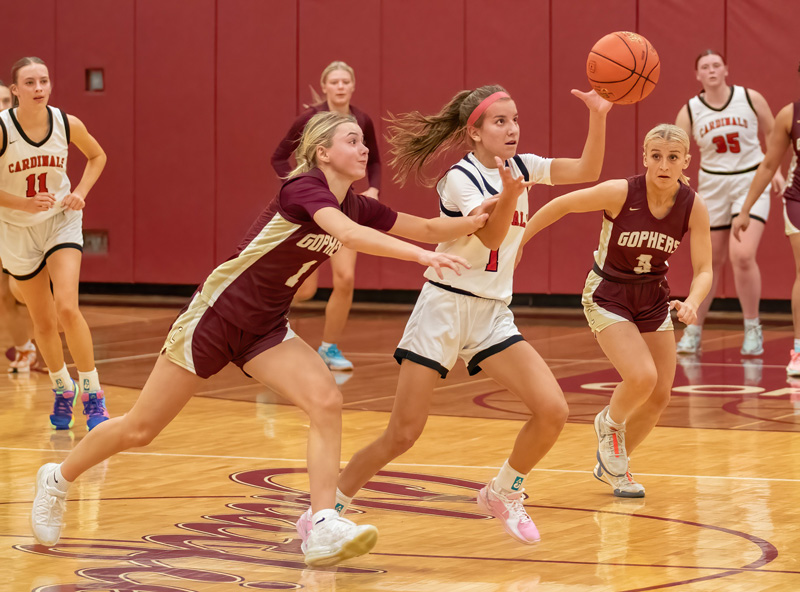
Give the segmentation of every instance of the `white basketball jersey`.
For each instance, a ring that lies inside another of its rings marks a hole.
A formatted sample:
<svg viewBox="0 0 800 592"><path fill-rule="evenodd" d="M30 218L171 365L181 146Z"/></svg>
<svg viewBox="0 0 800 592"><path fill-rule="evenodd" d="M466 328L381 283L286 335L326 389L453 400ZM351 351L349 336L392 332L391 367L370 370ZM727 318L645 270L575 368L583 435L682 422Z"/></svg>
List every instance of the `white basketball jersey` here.
<svg viewBox="0 0 800 592"><path fill-rule="evenodd" d="M528 218L528 190L524 189L518 198L511 226L499 249L490 251L474 234L438 245L436 251L461 256L470 263L471 269L461 269L461 276L449 269L443 269L444 279L440 279L432 267L426 270L424 276L433 282L448 286L476 296L510 303L512 297L514 265L516 256ZM473 154L468 154L448 171L436 186L440 197L440 216L454 217L467 215L485 200L503 191L498 169L489 169L483 166ZM521 154L507 161L515 177L522 176L537 183L550 184L550 166L552 161L532 154Z"/></svg>
<svg viewBox="0 0 800 592"><path fill-rule="evenodd" d="M746 89L739 86L731 86L731 93L727 103L722 108L715 108L708 105L701 94L691 98L688 103L688 109L691 122L693 135L700 149L701 159L701 168L707 172L728 174L745 172L757 168L764 156L758 139L758 118Z"/></svg>
<svg viewBox="0 0 800 592"><path fill-rule="evenodd" d="M41 142L34 142L27 137L16 118L15 109L10 109L0 112L0 124L4 140L0 146L0 190L17 196L30 198L39 193L51 193L55 196L56 204L50 210L33 214L0 206L0 220L20 226L32 226L50 218L62 210L61 202L71 191L69 179L67 175L67 162L69 139L69 126L66 114L56 108L47 106L50 122L50 132Z"/></svg>

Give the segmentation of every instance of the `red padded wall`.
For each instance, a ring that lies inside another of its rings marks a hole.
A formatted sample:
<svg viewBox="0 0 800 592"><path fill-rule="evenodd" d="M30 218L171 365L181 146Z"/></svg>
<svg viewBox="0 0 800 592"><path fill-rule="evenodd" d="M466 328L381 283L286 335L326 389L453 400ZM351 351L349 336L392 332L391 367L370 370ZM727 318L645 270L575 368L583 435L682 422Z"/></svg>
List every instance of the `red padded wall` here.
<svg viewBox="0 0 800 592"><path fill-rule="evenodd" d="M136 282L195 283L203 279L214 264L215 176L214 144L215 140L214 110L215 94L215 0L138 0L136 4L135 125L135 245L134 278Z"/></svg>
<svg viewBox="0 0 800 592"><path fill-rule="evenodd" d="M381 62L382 66L381 84L382 112L388 111L395 114L416 110L426 113L436 113L455 93L464 88L465 57L464 52L465 15L463 0L443 0L435 3L424 0L385 0L382 4L381 26L382 36ZM392 186L384 190L384 200L389 206L418 216L429 217L439 216L438 199L435 189L418 186L413 179L409 179L404 187ZM386 261L381 267L381 284L383 288L415 289L423 284L422 268L417 264ZM388 169L384 176L392 177Z"/></svg>
<svg viewBox="0 0 800 592"><path fill-rule="evenodd" d="M275 196L280 184L270 165L271 155L296 112L295 82L297 69L295 57L297 40L296 4L280 0L228 0L218 4L217 27L216 148L216 216L215 220L216 264L230 256L254 219Z"/></svg>
<svg viewBox="0 0 800 592"><path fill-rule="evenodd" d="M311 87L320 96L320 77L323 69L334 60L343 61L355 69L357 87L351 102L369 115L375 126L376 134L382 138L381 83L381 3L370 0L342 0L335 2L323 0L308 0L299 3L299 28L302 42L299 47L297 69L298 113L303 105L312 103ZM383 263L379 258L359 253L356 273L359 289L378 289L382 288L380 271ZM324 264L320 271L320 286L332 286L330 264ZM389 170L384 163L381 199L385 201L390 183ZM367 180L355 184L357 191L368 188ZM293 118L289 118L282 123L282 133L287 130ZM382 144L381 153L385 159L386 151Z"/></svg>
<svg viewBox="0 0 800 592"><path fill-rule="evenodd" d="M81 277L84 281L133 282L133 200L134 196L133 139L134 102L133 97L133 24L134 0L121 0L112 4L101 0L73 0L57 6L57 36L58 74L54 81L58 100L54 105L79 118L104 149L109 157L102 175L89 195L84 213L84 229L108 231L108 255L86 254L83 259ZM74 145L70 147L69 171L73 187L81 180L86 160ZM106 90L102 92L87 92L85 86L85 72L87 68L103 68Z"/></svg>
<svg viewBox="0 0 800 592"><path fill-rule="evenodd" d="M0 79L11 85L10 74L11 66L20 58L26 56L36 56L42 58L48 65L51 77L56 78L58 65L56 58L56 0L44 0L40 2L8 2L3 5L2 12L4 26L0 38ZM59 98L54 92L53 98L54 104Z"/></svg>
<svg viewBox="0 0 800 592"><path fill-rule="evenodd" d="M588 128L588 110L582 102L569 94L571 88L587 89L586 68L587 55L596 40L609 32L635 29L636 5L628 0L613 0L600 3L592 0L581 0L570 2L552 2L552 30L565 33L552 36L552 72L551 100L553 105L551 127L552 147L550 157L580 157ZM551 269L549 293L580 293L592 261L592 254L598 243L602 220L600 213L570 215L551 228ZM608 116L606 153L602 174L603 179L625 177L632 174L632 164L635 151L635 106L614 106ZM553 193L558 196L581 186L569 185L555 188Z"/></svg>

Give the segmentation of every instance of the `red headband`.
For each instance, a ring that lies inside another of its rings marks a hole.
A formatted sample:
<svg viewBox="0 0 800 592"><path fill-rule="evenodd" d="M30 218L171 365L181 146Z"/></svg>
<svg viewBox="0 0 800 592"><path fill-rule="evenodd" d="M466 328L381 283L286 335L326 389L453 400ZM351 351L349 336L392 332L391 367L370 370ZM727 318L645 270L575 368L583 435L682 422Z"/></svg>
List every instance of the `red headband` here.
<svg viewBox="0 0 800 592"><path fill-rule="evenodd" d="M468 118L467 125L470 126L474 124L493 103L502 98L511 98L506 92L500 91L492 94L483 100L473 111Z"/></svg>

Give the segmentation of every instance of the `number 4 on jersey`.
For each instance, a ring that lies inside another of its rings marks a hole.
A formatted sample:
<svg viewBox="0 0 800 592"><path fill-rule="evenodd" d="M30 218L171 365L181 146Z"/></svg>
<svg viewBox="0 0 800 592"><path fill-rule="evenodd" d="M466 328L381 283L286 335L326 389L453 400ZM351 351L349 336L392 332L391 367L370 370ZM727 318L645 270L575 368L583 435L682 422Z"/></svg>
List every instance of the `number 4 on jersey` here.
<svg viewBox="0 0 800 592"><path fill-rule="evenodd" d="M37 192L36 187L36 175L34 174L29 175L26 179L27 185L26 197L34 197L38 193L48 193L46 184L46 180L47 172L38 175L39 187Z"/></svg>

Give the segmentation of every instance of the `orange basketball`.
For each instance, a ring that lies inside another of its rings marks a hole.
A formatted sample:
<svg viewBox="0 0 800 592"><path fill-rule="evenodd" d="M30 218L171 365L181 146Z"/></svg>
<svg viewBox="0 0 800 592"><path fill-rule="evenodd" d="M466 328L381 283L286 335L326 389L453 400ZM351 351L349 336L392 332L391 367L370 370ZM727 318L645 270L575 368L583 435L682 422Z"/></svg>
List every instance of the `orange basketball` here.
<svg viewBox="0 0 800 592"><path fill-rule="evenodd" d="M599 40L590 51L587 61L587 76L593 89L605 99L617 104L630 104L640 101L649 95L657 84L660 73L660 60L658 54L648 40L636 33L622 31L608 34Z"/></svg>

